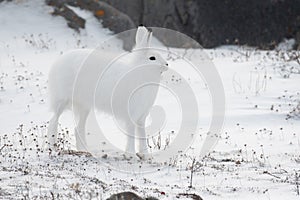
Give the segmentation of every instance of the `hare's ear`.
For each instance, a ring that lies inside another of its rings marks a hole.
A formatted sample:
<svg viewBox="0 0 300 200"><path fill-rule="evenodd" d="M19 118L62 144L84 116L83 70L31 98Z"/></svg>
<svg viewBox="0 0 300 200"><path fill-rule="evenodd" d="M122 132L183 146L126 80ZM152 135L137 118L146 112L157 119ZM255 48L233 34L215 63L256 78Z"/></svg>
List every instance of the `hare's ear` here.
<svg viewBox="0 0 300 200"><path fill-rule="evenodd" d="M146 46L149 47L150 47L150 46L152 39L153 34L152 29L149 29L147 38L147 42Z"/></svg>
<svg viewBox="0 0 300 200"><path fill-rule="evenodd" d="M135 48L147 47L147 43L149 32L147 28L143 26L139 26L137 30L135 40L136 44Z"/></svg>

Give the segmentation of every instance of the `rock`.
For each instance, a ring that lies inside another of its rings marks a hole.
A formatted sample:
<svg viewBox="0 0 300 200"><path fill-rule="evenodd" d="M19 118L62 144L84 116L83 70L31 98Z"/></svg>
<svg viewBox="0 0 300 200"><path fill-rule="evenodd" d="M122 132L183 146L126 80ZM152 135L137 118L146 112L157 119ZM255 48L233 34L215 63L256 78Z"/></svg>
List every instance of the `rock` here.
<svg viewBox="0 0 300 200"><path fill-rule="evenodd" d="M66 4L83 9L91 11L98 20L102 22L103 27L107 28L115 33L119 33L127 30L135 28L133 21L125 14L121 12L115 8L106 3L101 1L87 0L46 0L46 3L57 8L64 8L65 11ZM123 48L126 50L131 50L134 44L134 35L128 35L123 34L124 38L120 38L124 41ZM75 16L74 19L74 23L68 23L69 26L77 30L77 21ZM61 14L68 22L70 17L65 14Z"/></svg>
<svg viewBox="0 0 300 200"><path fill-rule="evenodd" d="M101 0L112 6L123 13L126 13L131 19L134 25L135 26L143 23L143 10L142 10L144 6L143 7L144 1L142 0L126 0L128 1L120 0Z"/></svg>
<svg viewBox="0 0 300 200"><path fill-rule="evenodd" d="M160 200L154 197L148 197L144 199L147 200Z"/></svg>
<svg viewBox="0 0 300 200"><path fill-rule="evenodd" d="M10 2L13 0L0 0L0 3L5 1Z"/></svg>
<svg viewBox="0 0 300 200"><path fill-rule="evenodd" d="M149 0L145 1L141 0L132 0L128 1L116 0L111 1L105 0L111 5L117 8L124 13L131 17L136 25L142 23L147 26L163 27L179 31L186 34L199 42L204 47L210 48L226 44L237 44L255 46L265 49L272 49L285 38L295 37L297 33L300 29L295 20L300 16L300 0L264 0L266 1L256 0L251 1L243 0L209 0L159 0L161 1ZM129 7L131 6L139 7L132 11Z"/></svg>
<svg viewBox="0 0 300 200"><path fill-rule="evenodd" d="M63 155L61 156L68 155L79 156L92 157L92 154L88 152L84 151L68 150L63 150L59 151L58 155Z"/></svg>
<svg viewBox="0 0 300 200"><path fill-rule="evenodd" d="M295 48L296 50L300 50L300 13L296 20L296 30L297 28L295 39L296 43L295 44Z"/></svg>
<svg viewBox="0 0 300 200"><path fill-rule="evenodd" d="M298 32L297 33L295 39L296 42L295 47L296 50L300 50L300 31Z"/></svg>
<svg viewBox="0 0 300 200"><path fill-rule="evenodd" d="M264 49L272 49L285 38L289 38L294 36L294 28L293 23L300 12L300 5L298 0L283 1L275 0L271 0L261 1L257 0L253 1L241 0L240 1L228 0L220 2L218 0L206 2L202 0L199 2L198 9L202 11L198 13L198 23L204 27L200 29L200 34L198 40L206 47L214 47L218 45L227 44L225 43L233 44L237 43L243 45L257 46Z"/></svg>
<svg viewBox="0 0 300 200"><path fill-rule="evenodd" d="M157 198L151 197L143 198L139 196L132 192L120 192L122 193L115 194L108 198L107 200L158 200Z"/></svg>
<svg viewBox="0 0 300 200"><path fill-rule="evenodd" d="M67 7L63 5L60 7L55 7L54 12L51 14L55 15L58 15L64 17L67 21L68 26L71 28L76 29L74 30L79 31L80 28L85 28L85 20L77 15L76 14L76 13Z"/></svg>
<svg viewBox="0 0 300 200"><path fill-rule="evenodd" d="M183 197L189 198L193 200L203 200L199 195L195 194L183 193L179 193L177 196L178 198Z"/></svg>

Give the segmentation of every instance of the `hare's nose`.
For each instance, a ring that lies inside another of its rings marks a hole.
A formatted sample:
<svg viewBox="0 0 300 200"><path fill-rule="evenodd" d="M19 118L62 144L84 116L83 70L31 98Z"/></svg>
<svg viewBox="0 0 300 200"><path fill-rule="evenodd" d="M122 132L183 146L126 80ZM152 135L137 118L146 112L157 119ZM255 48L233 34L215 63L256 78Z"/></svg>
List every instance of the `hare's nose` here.
<svg viewBox="0 0 300 200"><path fill-rule="evenodd" d="M168 69L168 63L167 63L163 66L162 67L162 72L169 70Z"/></svg>

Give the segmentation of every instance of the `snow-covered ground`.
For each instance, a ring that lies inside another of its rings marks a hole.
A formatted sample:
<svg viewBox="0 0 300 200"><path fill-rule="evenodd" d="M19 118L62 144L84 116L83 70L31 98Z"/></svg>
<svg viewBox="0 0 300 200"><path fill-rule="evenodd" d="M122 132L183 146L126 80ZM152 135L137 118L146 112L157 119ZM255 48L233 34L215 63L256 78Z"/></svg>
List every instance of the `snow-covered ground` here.
<svg viewBox="0 0 300 200"><path fill-rule="evenodd" d="M300 74L290 72L300 70L300 65L295 61L287 61L291 56L286 52L264 51L243 47L226 46L211 50L204 50L217 68L222 79L226 97L226 117L223 129L218 143L210 155L203 159L198 158L196 153L201 147L207 127L209 124L211 105L207 88L203 82L194 77L187 77L199 101L200 119L199 131L191 148L171 164L143 162L137 159L127 160L119 156L96 159L88 156L57 154L46 149L46 127L51 114L48 108L47 83L47 75L51 65L58 56L71 49L78 48L94 48L113 34L109 30L103 29L91 13L80 11L80 15L87 20L86 29L79 33L67 28L64 18L50 16L52 8L37 0L20 1L0 3L0 166L0 199L38 198L67 199L71 198L82 199L104 199L117 192L124 191L132 191L144 196L152 196L162 199L175 199L178 193L196 193L204 199L299 199L299 193L300 171L300 128L299 117L287 118L288 113L294 109L300 99L300 92L299 88ZM168 122L162 132L162 141L176 133L178 129L180 109L176 108L176 100L166 91L161 91L158 101L166 110ZM73 122L71 113L67 113L62 116L60 130L61 146L66 149L74 147ZM111 131L109 138L121 138L117 131L110 126L109 119L102 116L107 122L105 128ZM180 81L176 81L176 77L166 75L163 81L167 84L181 85ZM170 61L170 67L176 69L182 65L180 60ZM124 145L122 137L116 145ZM197 50L191 59L198 59ZM115 42L116 47L122 45L120 41ZM193 170L192 188L190 178ZM193 157L196 161L192 169ZM299 56L300 52L293 52Z"/></svg>

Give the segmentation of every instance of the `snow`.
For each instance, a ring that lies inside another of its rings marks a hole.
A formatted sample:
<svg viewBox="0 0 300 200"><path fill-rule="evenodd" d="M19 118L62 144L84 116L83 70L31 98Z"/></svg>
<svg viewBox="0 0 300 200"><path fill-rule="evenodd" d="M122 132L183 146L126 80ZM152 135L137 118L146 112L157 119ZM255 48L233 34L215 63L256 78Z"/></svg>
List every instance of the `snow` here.
<svg viewBox="0 0 300 200"><path fill-rule="evenodd" d="M63 53L74 48L95 48L103 41L111 37L112 33L101 26L91 13L71 7L87 20L86 29L78 33L68 28L64 19L50 15L52 8L37 0L24 0L0 3L0 133L0 199L5 199L45 197L50 198L59 194L62 199L91 197L102 199L121 191L132 191L142 196L152 196L162 199L175 199L177 193L196 193L205 199L298 199L296 185L296 175L300 170L300 127L299 118L286 119L287 115L297 104L300 98L299 89L300 74L292 73L285 77L282 71L283 66L293 66L299 69L299 63L292 61L284 61L278 52L257 50L248 47L224 46L216 49L204 50L217 68L223 82L226 98L226 117L223 130L217 145L207 158L201 159L197 156L205 137L211 118L211 104L209 92L202 79L183 68L183 60L170 60L169 65L187 79L193 90L199 103L200 118L199 130L190 149L171 164L141 161L137 157L130 160L124 159L122 155L109 155L106 159L72 155L59 155L46 149L46 127L51 115L48 104L47 87L47 75L52 63ZM156 103L164 108L167 120L161 133L162 146L166 138L175 138L179 126L181 111L178 102L167 89L161 89ZM60 129L61 147L74 149L73 120L71 112L67 112L62 116ZM125 137L120 134L108 116L100 116L109 141L113 143L118 137L117 147L123 149ZM199 165L193 175L193 187L189 189L192 158L196 157ZM166 72L163 82L167 84L180 87L181 83ZM191 59L199 59L200 50L196 50ZM153 147L159 138L155 137L150 143ZM121 47L121 41L115 41L116 47Z"/></svg>

